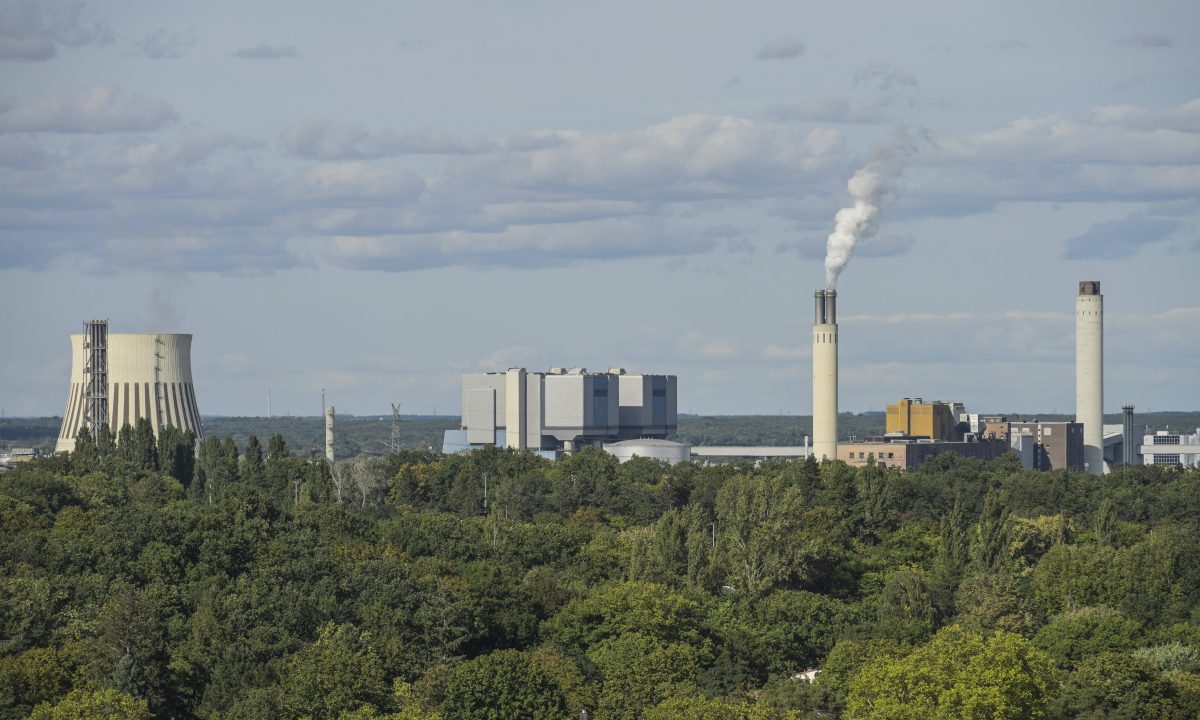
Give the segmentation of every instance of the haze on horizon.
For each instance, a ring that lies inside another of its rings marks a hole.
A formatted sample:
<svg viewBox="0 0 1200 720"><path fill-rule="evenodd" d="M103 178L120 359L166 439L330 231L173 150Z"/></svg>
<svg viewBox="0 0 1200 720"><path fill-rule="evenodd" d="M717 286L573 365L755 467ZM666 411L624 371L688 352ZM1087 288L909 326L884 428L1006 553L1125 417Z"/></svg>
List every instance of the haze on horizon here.
<svg viewBox="0 0 1200 720"><path fill-rule="evenodd" d="M70 366L69 336L87 317L109 318L112 332L166 331L194 333L193 364L200 410L207 415L263 415L270 387L275 414L317 415L322 387L341 413L386 414L394 401L408 413L457 412L460 373L520 366L618 367L680 375L680 412L809 414L812 292L825 286L825 244L838 210L853 203L846 183L902 134L909 146L879 201L878 234L861 238L838 281L842 411L878 410L902 395L964 401L972 411L1074 412L1073 300L1079 280L1100 280L1105 298L1105 411L1195 409L1200 398L1200 84L1200 7L1188 2L1015 2L992 8L928 1L896 5L679 2L598 4L445 2L410 8L379 1L339 7L313 2L210 3L0 1L0 404L8 416L62 414Z"/></svg>

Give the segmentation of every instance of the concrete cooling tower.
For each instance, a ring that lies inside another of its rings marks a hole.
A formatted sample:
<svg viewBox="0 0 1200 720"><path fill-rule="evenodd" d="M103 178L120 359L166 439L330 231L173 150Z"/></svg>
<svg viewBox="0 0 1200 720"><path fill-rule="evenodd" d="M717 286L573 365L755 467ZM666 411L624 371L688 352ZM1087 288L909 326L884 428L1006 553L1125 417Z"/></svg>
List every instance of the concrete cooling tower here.
<svg viewBox="0 0 1200 720"><path fill-rule="evenodd" d="M74 450L76 434L85 426L89 408L101 408L102 419L116 435L125 424L134 425L140 417L149 419L157 436L161 427L172 426L201 435L201 424L193 383L190 355L192 335L155 333L108 334L105 322L102 358L96 351L96 342L90 339L85 350L85 334L71 334L72 362L68 403L55 450L59 452Z"/></svg>

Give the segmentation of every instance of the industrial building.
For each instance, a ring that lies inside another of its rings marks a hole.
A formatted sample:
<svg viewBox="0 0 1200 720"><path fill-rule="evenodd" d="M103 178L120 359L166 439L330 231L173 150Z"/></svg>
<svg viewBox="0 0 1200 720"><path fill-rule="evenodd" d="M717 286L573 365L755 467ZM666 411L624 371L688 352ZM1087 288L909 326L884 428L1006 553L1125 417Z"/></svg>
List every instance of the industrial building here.
<svg viewBox="0 0 1200 720"><path fill-rule="evenodd" d="M1000 415L982 416L982 428L981 439L1005 442L1012 447L1026 468L1045 471L1062 469L1084 471L1083 425L1079 423L1066 421L1050 422L1034 420L1030 421L1009 421L1007 417Z"/></svg>
<svg viewBox="0 0 1200 720"><path fill-rule="evenodd" d="M73 451L77 434L82 428L94 432L104 423L115 434L125 425L133 425L141 418L149 419L156 436L163 427L169 426L192 431L199 438L202 432L191 367L191 349L192 335L168 333L130 333L108 334L107 321L85 322L84 333L71 335L72 361L67 405L55 452Z"/></svg>
<svg viewBox="0 0 1200 720"><path fill-rule="evenodd" d="M1144 436L1140 451L1144 464L1151 465L1173 466L1187 468L1200 468L1200 428L1193 433L1185 434L1165 430Z"/></svg>
<svg viewBox="0 0 1200 720"><path fill-rule="evenodd" d="M990 440L963 442L932 440L906 437L884 436L863 441L840 442L837 447L837 459L855 467L863 467L873 462L883 468L915 469L930 458L943 453L952 452L962 457L970 457L988 460L998 458L1011 450L1007 443L995 440Z"/></svg>
<svg viewBox="0 0 1200 720"><path fill-rule="evenodd" d="M677 376L627 373L623 368L612 368L606 372L590 373L584 368L553 368L543 373L513 368L505 371L462 375L462 418L460 430L445 431L443 452L456 452L491 445L529 450L552 457L585 445L635 439L664 438L677 428Z"/></svg>
<svg viewBox="0 0 1200 720"><path fill-rule="evenodd" d="M957 409L962 409L961 403L950 404L940 401L926 402L920 397L915 399L903 398L898 403L886 405L886 434L891 435L899 435L947 441L962 441L964 434L958 418Z"/></svg>

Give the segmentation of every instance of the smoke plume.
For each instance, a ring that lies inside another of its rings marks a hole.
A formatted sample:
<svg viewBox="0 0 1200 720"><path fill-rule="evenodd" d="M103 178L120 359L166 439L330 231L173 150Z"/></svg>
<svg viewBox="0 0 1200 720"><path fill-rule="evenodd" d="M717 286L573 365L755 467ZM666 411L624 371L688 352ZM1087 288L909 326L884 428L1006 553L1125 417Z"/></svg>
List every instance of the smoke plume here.
<svg viewBox="0 0 1200 720"><path fill-rule="evenodd" d="M835 217L835 228L827 238L825 263L827 289L835 289L838 278L851 258L859 241L871 238L878 232L881 200L889 193L891 184L899 175L898 159L916 149L906 129L899 129L890 142L875 148L873 161L857 171L847 184L847 188L853 200L852 204L839 210Z"/></svg>

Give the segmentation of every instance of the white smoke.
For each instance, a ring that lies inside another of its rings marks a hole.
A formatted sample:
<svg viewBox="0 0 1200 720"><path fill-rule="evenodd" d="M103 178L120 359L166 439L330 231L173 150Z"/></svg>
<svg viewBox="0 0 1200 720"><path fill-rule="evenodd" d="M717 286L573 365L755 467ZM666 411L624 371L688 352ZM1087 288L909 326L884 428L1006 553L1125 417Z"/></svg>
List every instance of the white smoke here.
<svg viewBox="0 0 1200 720"><path fill-rule="evenodd" d="M835 217L835 228L827 238L825 264L827 289L835 289L838 278L851 258L858 243L875 235L879 228L880 206L883 198L889 193L891 184L899 174L898 159L916 148L906 129L897 130L891 141L875 148L873 161L856 172L846 185L853 200L852 204L839 210Z"/></svg>

